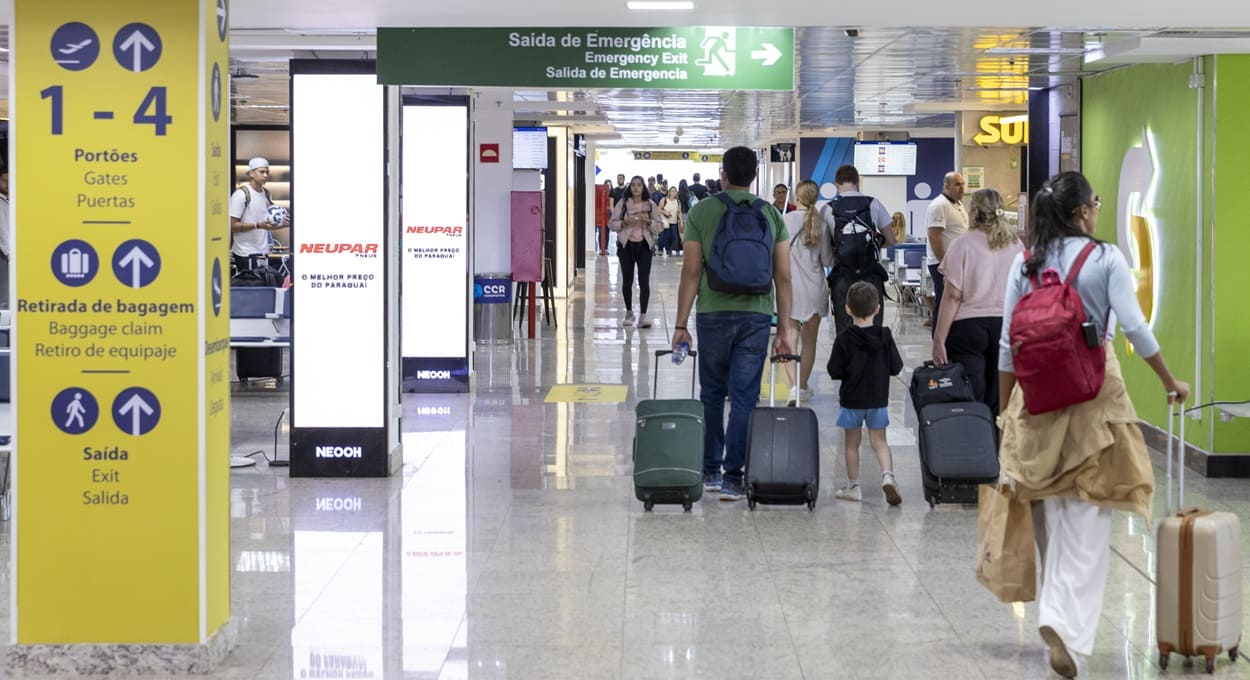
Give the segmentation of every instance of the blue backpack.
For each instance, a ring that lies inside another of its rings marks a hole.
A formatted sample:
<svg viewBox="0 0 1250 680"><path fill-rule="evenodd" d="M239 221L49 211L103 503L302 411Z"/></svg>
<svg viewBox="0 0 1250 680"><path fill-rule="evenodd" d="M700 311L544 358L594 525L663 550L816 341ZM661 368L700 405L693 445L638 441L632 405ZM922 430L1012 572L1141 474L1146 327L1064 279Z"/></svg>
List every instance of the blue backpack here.
<svg viewBox="0 0 1250 680"><path fill-rule="evenodd" d="M708 284L711 289L723 293L743 295L763 295L771 292L773 283L773 256L774 242L771 223L764 213L766 202L758 198L749 204L736 204L725 192L714 194L726 207L712 242L711 251L706 259Z"/></svg>

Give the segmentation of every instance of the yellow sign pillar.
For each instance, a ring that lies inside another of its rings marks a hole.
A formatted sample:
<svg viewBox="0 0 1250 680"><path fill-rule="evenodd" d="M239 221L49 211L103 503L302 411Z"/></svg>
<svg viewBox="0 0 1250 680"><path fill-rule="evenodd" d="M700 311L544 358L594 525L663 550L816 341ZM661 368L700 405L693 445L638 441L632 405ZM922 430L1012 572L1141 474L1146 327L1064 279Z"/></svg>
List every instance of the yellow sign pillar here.
<svg viewBox="0 0 1250 680"><path fill-rule="evenodd" d="M229 443L229 227L227 0L56 0L16 0L13 30L12 183L14 212L15 532L15 611L10 662L37 669L44 655L73 658L75 647L99 662L101 646L152 645L151 654L118 655L119 668L147 662L160 672L218 657L230 638L228 453Z"/></svg>

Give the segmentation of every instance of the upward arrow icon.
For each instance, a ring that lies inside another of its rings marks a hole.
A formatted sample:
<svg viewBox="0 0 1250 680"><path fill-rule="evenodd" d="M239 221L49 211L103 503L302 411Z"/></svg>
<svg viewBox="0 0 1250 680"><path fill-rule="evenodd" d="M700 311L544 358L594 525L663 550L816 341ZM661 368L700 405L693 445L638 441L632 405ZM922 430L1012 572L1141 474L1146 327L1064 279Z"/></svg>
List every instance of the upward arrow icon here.
<svg viewBox="0 0 1250 680"><path fill-rule="evenodd" d="M120 49L123 52L133 51L133 64L132 71L139 72L143 70L143 53L146 51L150 52L155 50L156 46L145 36L141 30L135 29L127 39L121 44Z"/></svg>
<svg viewBox="0 0 1250 680"><path fill-rule="evenodd" d="M155 263L144 251L140 246L136 245L119 261L119 265L123 268L128 266L132 267L132 280L130 284L132 288L139 288L143 286L142 274L144 268L152 267Z"/></svg>
<svg viewBox="0 0 1250 680"><path fill-rule="evenodd" d="M131 434L135 436L139 436L143 433L142 424L142 417L145 415L151 415L155 412L152 407L138 394L134 394L130 399L125 402L118 412L121 416L131 415Z"/></svg>

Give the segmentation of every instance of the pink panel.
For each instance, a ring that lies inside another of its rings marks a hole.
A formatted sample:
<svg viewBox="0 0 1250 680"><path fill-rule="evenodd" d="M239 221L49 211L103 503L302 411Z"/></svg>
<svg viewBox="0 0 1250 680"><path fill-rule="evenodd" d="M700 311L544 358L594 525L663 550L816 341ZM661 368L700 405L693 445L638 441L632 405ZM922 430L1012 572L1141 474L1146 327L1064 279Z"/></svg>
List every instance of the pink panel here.
<svg viewBox="0 0 1250 680"><path fill-rule="evenodd" d="M511 196L511 260L513 281L522 282L540 282L543 277L542 267L543 249L543 193L539 191L512 191Z"/></svg>

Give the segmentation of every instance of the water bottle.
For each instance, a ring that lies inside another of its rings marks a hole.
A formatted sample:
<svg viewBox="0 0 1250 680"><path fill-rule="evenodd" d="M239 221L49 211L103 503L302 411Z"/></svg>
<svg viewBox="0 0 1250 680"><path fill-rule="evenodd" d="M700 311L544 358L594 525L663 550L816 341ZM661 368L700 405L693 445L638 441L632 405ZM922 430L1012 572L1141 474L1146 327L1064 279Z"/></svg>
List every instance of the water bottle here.
<svg viewBox="0 0 1250 680"><path fill-rule="evenodd" d="M689 352L690 347L688 343L682 341L672 353L672 361L674 365L679 365L683 363Z"/></svg>

